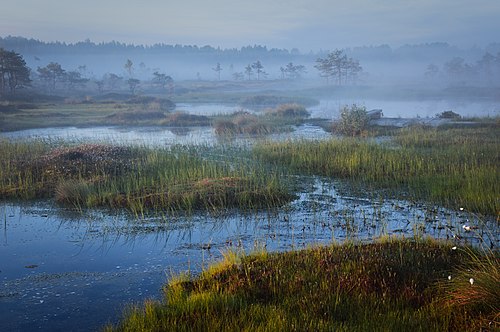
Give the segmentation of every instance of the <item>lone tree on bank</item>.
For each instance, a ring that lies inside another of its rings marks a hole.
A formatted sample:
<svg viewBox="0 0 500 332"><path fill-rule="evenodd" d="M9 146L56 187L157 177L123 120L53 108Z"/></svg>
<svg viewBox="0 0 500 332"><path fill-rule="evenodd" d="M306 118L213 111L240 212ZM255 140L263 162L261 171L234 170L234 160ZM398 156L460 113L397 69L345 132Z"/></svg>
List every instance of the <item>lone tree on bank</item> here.
<svg viewBox="0 0 500 332"><path fill-rule="evenodd" d="M31 82L30 75L30 70L22 56L14 51L7 51L0 47L0 95L3 95L7 91L13 94L20 88L29 86Z"/></svg>

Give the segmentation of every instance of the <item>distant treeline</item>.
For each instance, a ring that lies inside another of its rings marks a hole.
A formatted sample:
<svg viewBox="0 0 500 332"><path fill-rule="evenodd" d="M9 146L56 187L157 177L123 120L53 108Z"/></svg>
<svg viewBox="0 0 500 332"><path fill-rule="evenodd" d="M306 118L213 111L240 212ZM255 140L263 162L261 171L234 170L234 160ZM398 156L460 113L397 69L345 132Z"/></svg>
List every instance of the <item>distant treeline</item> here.
<svg viewBox="0 0 500 332"><path fill-rule="evenodd" d="M157 80L160 76L169 77L176 81L187 80L231 80L235 81L268 79L295 80L299 79L320 80L338 85L379 84L398 84L402 83L452 85L500 86L500 43L495 43L482 48L478 47L463 49L441 42L401 46L394 48L388 45L366 46L340 49L335 45L325 45L325 50L302 52L295 48L290 50L273 48L261 45L246 46L239 48L225 48L209 46L157 44L151 45L137 45L115 42L96 43L89 40L75 43L48 42L20 37L0 37L0 49L19 54L31 70L31 79L34 85L52 86L51 90L67 85L68 89L82 84L81 79L91 80L105 89L107 83L111 90L120 85L112 77L129 82L131 87L138 80ZM58 65L67 74L44 80L44 67ZM8 71L4 69L3 91L9 90L6 85L14 80L7 78ZM332 54L341 54L333 59Z"/></svg>
<svg viewBox="0 0 500 332"><path fill-rule="evenodd" d="M46 42L34 39L29 39L22 37L15 37L9 36L4 38L0 37L0 47L9 50L13 50L20 53L34 55L37 53L42 54L74 54L74 52L96 54L122 53L123 54L165 54L189 56L189 55L206 57L211 55L219 57L230 57L241 56L265 58L281 57L300 54L298 49L291 50L274 48L269 49L265 46L257 45L223 49L219 47L175 44L175 45L161 43L152 45L136 45L123 43L115 41L98 43L87 40L75 43L55 42Z"/></svg>
<svg viewBox="0 0 500 332"><path fill-rule="evenodd" d="M87 40L75 43L55 42L48 42L20 37L6 36L8 37L0 37L0 47L10 51L14 51L25 55L38 56L49 54L101 54L120 53L126 55L168 55L208 59L211 58L220 60L237 58L242 59L266 59L297 58L314 59L325 55L331 51L338 48L338 45L325 45L325 49L315 52L301 52L296 48L290 49L269 48L262 45L244 46L240 48L221 48L208 45L202 46L158 43L153 45L140 45L128 44L115 41L98 43ZM392 61L399 60L426 62L444 61L452 57L460 56L466 59L480 57L486 52L493 54L500 52L500 43L493 43L484 48L460 49L447 43L437 42L414 45L405 45L395 48L388 45L364 46L344 49L349 56L362 60Z"/></svg>

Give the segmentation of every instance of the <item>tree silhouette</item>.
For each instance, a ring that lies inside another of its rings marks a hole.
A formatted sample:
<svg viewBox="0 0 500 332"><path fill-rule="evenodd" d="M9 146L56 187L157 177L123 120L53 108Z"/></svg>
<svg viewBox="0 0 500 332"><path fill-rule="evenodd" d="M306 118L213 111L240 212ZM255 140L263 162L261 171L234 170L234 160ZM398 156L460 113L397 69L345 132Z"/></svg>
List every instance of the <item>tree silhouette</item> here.
<svg viewBox="0 0 500 332"><path fill-rule="evenodd" d="M79 86L83 86L87 81L88 83L88 79L84 78L82 78L80 72L76 71L70 71L66 73L65 78L68 86L68 90L72 90Z"/></svg>
<svg viewBox="0 0 500 332"><path fill-rule="evenodd" d="M219 82L220 80L220 74L223 69L222 68L219 62L218 62L214 68L211 69L213 70L217 73Z"/></svg>
<svg viewBox="0 0 500 332"><path fill-rule="evenodd" d="M350 80L354 84L357 80L358 74L363 70L358 60L348 58L344 51L338 49L328 54L326 58L317 58L315 68L319 71L321 77L325 77L328 83L330 78L336 79L338 85L342 85L343 82L346 83Z"/></svg>
<svg viewBox="0 0 500 332"><path fill-rule="evenodd" d="M265 76L268 74L262 69L264 68L260 61L257 61L251 65L251 67L257 74L257 80L261 80L260 79L261 76Z"/></svg>
<svg viewBox="0 0 500 332"><path fill-rule="evenodd" d="M253 69L251 64L248 64L245 68L245 74L247 75L248 79L249 80L250 80L252 75L253 75Z"/></svg>
<svg viewBox="0 0 500 332"><path fill-rule="evenodd" d="M153 82L158 85L163 89L165 89L166 86L173 83L173 81L172 77L163 73L158 73L160 72L156 71L152 74L154 75Z"/></svg>
<svg viewBox="0 0 500 332"><path fill-rule="evenodd" d="M54 91L56 87L56 84L58 81L61 82L65 79L65 70L63 70L60 64L55 62L51 62L45 67L37 67L37 71L39 74L40 79L46 83L50 91Z"/></svg>
<svg viewBox="0 0 500 332"><path fill-rule="evenodd" d="M12 51L7 51L0 47L0 94L6 93L8 87L8 89L11 93L15 93L17 89L24 87L29 86L31 81L30 76L30 70L27 66L25 61L21 55Z"/></svg>
<svg viewBox="0 0 500 332"><path fill-rule="evenodd" d="M282 78L293 79L298 79L302 77L302 74L306 73L305 66L301 65L295 65L291 62L289 62L285 67L281 67L280 69L282 73Z"/></svg>
<svg viewBox="0 0 500 332"><path fill-rule="evenodd" d="M127 71L129 75L129 77L132 77L133 66L133 62L129 59L127 59L126 64L125 62L124 67Z"/></svg>
<svg viewBox="0 0 500 332"><path fill-rule="evenodd" d="M116 89L123 79L123 78L113 73L109 73L105 75L104 76L103 80L105 81L108 86L110 90L112 90Z"/></svg>
<svg viewBox="0 0 500 332"><path fill-rule="evenodd" d="M132 78L128 79L127 82L128 86L129 84L129 88L132 94L135 94L135 91L137 87L140 83L140 80Z"/></svg>
<svg viewBox="0 0 500 332"><path fill-rule="evenodd" d="M240 81L244 80L244 74L241 72L236 72L232 74L233 79L236 81Z"/></svg>
<svg viewBox="0 0 500 332"><path fill-rule="evenodd" d="M96 80L94 83L96 84L98 91L101 94L104 90L104 82L105 84L104 80Z"/></svg>

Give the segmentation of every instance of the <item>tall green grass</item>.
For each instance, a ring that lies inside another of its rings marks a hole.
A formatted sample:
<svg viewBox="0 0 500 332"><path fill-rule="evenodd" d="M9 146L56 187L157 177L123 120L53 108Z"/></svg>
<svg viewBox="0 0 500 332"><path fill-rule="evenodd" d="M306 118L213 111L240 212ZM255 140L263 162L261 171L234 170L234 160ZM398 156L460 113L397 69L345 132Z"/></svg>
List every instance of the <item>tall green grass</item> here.
<svg viewBox="0 0 500 332"><path fill-rule="evenodd" d="M455 208L463 207L471 211L492 215L500 213L500 167L500 126L495 124L480 128L457 128L444 129L420 127L414 127L400 130L389 142L381 143L371 140L348 138L333 138L327 141L309 141L269 142L257 145L254 149L255 154L264 161L288 166L299 172L349 179L363 191L382 188L392 190L393 195L401 197L402 194L413 199L425 200Z"/></svg>
<svg viewBox="0 0 500 332"><path fill-rule="evenodd" d="M50 144L40 141L34 141L29 143L17 142L11 142L6 140L0 139L0 153L2 157L0 159L0 176L1 182L0 197L13 197L26 199L33 198L43 185L45 179L39 176L38 172L34 169L28 166L30 160L38 158L50 150Z"/></svg>
<svg viewBox="0 0 500 332"><path fill-rule="evenodd" d="M352 243L283 253L261 253L245 256L228 255L224 261L194 278L185 275L171 280L166 289L163 301L147 301L144 306L130 308L120 323L114 327L108 326L106 330L129 331L312 331L435 331L451 330L472 331L485 327L499 327L500 322L496 316L499 298L494 299L494 306L471 312L469 306L457 306L449 302L449 292L439 285L448 281L448 275L454 275L457 268L470 265L469 256L462 251L452 250L450 245L428 241L390 240L365 245ZM495 264L498 270L498 260Z"/></svg>
<svg viewBox="0 0 500 332"><path fill-rule="evenodd" d="M47 197L53 197L60 203L73 205L79 208L101 206L116 208L126 208L137 214L142 214L148 210L181 211L208 210L220 210L233 208L248 209L278 207L293 198L278 173L242 159L226 155L220 160L210 159L203 148L179 146L166 149L154 149L135 147L117 147L94 144L85 144L74 146L47 145L40 141L17 143L2 141L0 145L0 153L5 157L0 162L0 197L4 198L25 199Z"/></svg>

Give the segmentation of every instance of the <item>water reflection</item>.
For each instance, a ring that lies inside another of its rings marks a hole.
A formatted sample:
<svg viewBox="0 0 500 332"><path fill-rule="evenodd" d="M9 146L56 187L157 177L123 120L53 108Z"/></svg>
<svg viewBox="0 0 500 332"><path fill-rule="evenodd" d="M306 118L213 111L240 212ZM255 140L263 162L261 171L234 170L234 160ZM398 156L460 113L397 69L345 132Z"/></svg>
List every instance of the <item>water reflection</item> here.
<svg viewBox="0 0 500 332"><path fill-rule="evenodd" d="M340 194L337 189L342 184L328 179L304 177L300 179L304 187L297 200L278 211L264 211L247 214L232 212L222 215L198 214L186 216L153 215L137 220L124 213L111 213L105 210L90 210L78 213L43 202L33 205L5 203L0 206L3 230L2 250L0 250L0 330L40 330L71 329L94 330L111 319L117 319L122 307L132 301L141 301L147 298L160 296L162 285L171 274L189 270L194 273L229 249L249 251L264 247L271 251L279 251L304 248L311 245L345 241L350 239L366 241L385 235L431 237L450 240L460 245L467 243L499 247L499 229L494 220L485 220L464 211L452 211L415 202L385 199L379 196L369 197L357 197ZM465 231L464 225L470 226L470 231Z"/></svg>
<svg viewBox="0 0 500 332"><path fill-rule="evenodd" d="M283 133L263 136L240 135L228 136L222 136L216 135L211 127L168 128L152 127L100 127L78 128L74 127L56 128L33 129L10 132L0 133L0 137L14 140L35 139L39 140L72 142L77 143L86 142L103 143L119 145L129 145L153 147L166 147L174 145L192 145L215 146L222 144L245 146L251 144L259 139L270 140L311 139L325 139L332 136L318 126L305 124L298 126L294 126L292 131Z"/></svg>

